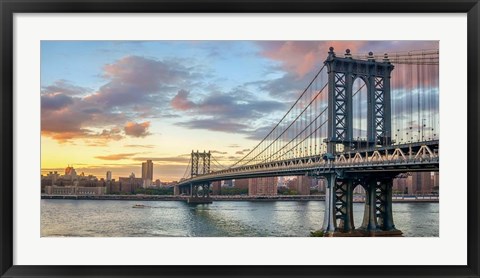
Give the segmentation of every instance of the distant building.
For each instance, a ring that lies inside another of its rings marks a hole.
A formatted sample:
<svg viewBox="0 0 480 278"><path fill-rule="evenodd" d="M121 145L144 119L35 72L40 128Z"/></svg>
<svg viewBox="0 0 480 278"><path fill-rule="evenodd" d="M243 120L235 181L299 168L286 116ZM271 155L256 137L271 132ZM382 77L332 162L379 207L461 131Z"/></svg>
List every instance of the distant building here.
<svg viewBox="0 0 480 278"><path fill-rule="evenodd" d="M313 178L306 176L299 176L297 177L292 179L288 181L287 186L291 192L294 192L299 195L310 195L310 186L312 182L311 179Z"/></svg>
<svg viewBox="0 0 480 278"><path fill-rule="evenodd" d="M310 187L312 182L312 178L307 176L299 176L297 180L298 182L298 184L297 191L299 195L310 195Z"/></svg>
<svg viewBox="0 0 480 278"><path fill-rule="evenodd" d="M67 167L66 167L65 171L65 175L63 176L67 179L70 179L72 181L76 179L77 178L77 174L76 171L73 166L69 166Z"/></svg>
<svg viewBox="0 0 480 278"><path fill-rule="evenodd" d="M212 195L220 195L221 193L221 182L219 181L214 181L216 182L212 182Z"/></svg>
<svg viewBox="0 0 480 278"><path fill-rule="evenodd" d="M278 178L276 177L266 177L264 178L254 178L248 179L248 194L251 196L270 196L277 195Z"/></svg>
<svg viewBox="0 0 480 278"><path fill-rule="evenodd" d="M286 182L285 177L279 177L278 180L277 187L286 187Z"/></svg>
<svg viewBox="0 0 480 278"><path fill-rule="evenodd" d="M408 194L408 185L409 177L398 177L393 180L393 183L392 190L394 194Z"/></svg>
<svg viewBox="0 0 480 278"><path fill-rule="evenodd" d="M147 160L147 161L142 163L142 174L143 186L146 187L150 187L153 179L153 164L152 160Z"/></svg>
<svg viewBox="0 0 480 278"><path fill-rule="evenodd" d="M320 178L321 179L317 179L317 184L318 192L323 193L325 193L326 189L326 179Z"/></svg>
<svg viewBox="0 0 480 278"><path fill-rule="evenodd" d="M137 189L142 187L143 185L143 179L141 178L136 178L133 172L129 177L119 177L119 179L118 183L114 183L111 187L109 193L134 193Z"/></svg>
<svg viewBox="0 0 480 278"><path fill-rule="evenodd" d="M112 179L112 172L111 171L107 171L106 174L106 181L111 181Z"/></svg>
<svg viewBox="0 0 480 278"><path fill-rule="evenodd" d="M432 175L432 192L439 192L439 172L433 172Z"/></svg>
<svg viewBox="0 0 480 278"><path fill-rule="evenodd" d="M433 192L438 192L438 172L411 172L403 177L394 179L393 182L393 192L399 194L430 194Z"/></svg>
<svg viewBox="0 0 480 278"><path fill-rule="evenodd" d="M249 187L249 179L236 179L234 185L235 188L242 189L248 189Z"/></svg>
<svg viewBox="0 0 480 278"><path fill-rule="evenodd" d="M67 186L60 186L62 187L56 186L46 186L45 189L45 194L50 195L104 195L106 192L106 187L89 187Z"/></svg>
<svg viewBox="0 0 480 278"><path fill-rule="evenodd" d="M233 185L233 180L224 180L223 182L223 186L226 187L232 187Z"/></svg>

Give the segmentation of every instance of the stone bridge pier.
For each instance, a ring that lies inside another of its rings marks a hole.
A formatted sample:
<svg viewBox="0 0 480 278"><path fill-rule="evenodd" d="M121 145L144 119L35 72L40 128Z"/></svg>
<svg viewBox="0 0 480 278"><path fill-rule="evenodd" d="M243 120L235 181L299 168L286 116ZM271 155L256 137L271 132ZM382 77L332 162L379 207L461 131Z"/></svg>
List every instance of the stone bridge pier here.
<svg viewBox="0 0 480 278"><path fill-rule="evenodd" d="M366 174L362 176L341 176L337 174L330 174L326 176L327 183L325 201L325 212L322 230L325 236L401 236L402 232L396 229L394 224L392 208L392 188L394 175L380 175ZM356 229L354 225L353 210L353 191L356 186L362 186L366 191L364 212L363 219L361 226Z"/></svg>

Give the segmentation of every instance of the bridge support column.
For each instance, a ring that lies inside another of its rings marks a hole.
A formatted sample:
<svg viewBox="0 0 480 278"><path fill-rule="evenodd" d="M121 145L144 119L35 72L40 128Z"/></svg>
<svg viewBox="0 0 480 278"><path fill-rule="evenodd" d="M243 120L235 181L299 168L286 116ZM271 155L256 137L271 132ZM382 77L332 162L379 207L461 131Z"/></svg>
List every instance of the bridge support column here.
<svg viewBox="0 0 480 278"><path fill-rule="evenodd" d="M325 212L323 226L324 236L340 236L349 234L354 230L353 211L353 181L350 179L344 179L338 178L336 174L332 174L326 177L327 181L325 204ZM339 219L340 223L337 223L337 219Z"/></svg>
<svg viewBox="0 0 480 278"><path fill-rule="evenodd" d="M340 219L340 223L338 227L339 231L346 233L350 233L354 230L353 211L353 181L350 179L342 179L344 180L337 179L336 186L336 205L337 219Z"/></svg>
<svg viewBox="0 0 480 278"><path fill-rule="evenodd" d="M381 181L378 189L376 191L380 193L380 197L377 200L377 208L378 222L379 228L385 231L398 231L395 227L393 219L392 200L392 193L393 179L386 179Z"/></svg>
<svg viewBox="0 0 480 278"><path fill-rule="evenodd" d="M368 180L364 186L366 192L364 216L362 225L359 230L364 233L370 236L401 236L402 232L396 229L393 221L392 198L392 193L393 177L389 177L385 178Z"/></svg>
<svg viewBox="0 0 480 278"><path fill-rule="evenodd" d="M363 220L360 229L370 234L375 233L377 230L376 206L376 188L377 184L375 180L369 180L362 185L366 191L365 202L365 206Z"/></svg>
<svg viewBox="0 0 480 278"><path fill-rule="evenodd" d="M335 182L336 176L334 174L326 176L327 184L325 191L325 207L324 220L322 229L325 236L333 236L333 234L336 230L336 207L335 205L336 201L335 186Z"/></svg>
<svg viewBox="0 0 480 278"><path fill-rule="evenodd" d="M174 185L174 196L179 196L180 194L180 189L179 185Z"/></svg>
<svg viewBox="0 0 480 278"><path fill-rule="evenodd" d="M210 187L210 183L205 183L203 184L197 184L191 185L192 190L192 194L190 196L187 200L187 203L192 204L208 204L213 202L210 198L210 193L209 191ZM199 192L199 187L203 188L201 192Z"/></svg>

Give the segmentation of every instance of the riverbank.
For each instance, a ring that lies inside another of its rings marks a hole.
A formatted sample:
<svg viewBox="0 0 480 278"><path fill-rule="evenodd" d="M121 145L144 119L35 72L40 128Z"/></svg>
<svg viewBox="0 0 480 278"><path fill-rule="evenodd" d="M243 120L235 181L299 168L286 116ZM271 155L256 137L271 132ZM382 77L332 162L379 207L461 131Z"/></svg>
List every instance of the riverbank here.
<svg viewBox="0 0 480 278"><path fill-rule="evenodd" d="M134 195L46 195L42 194L40 199L56 199L79 200L102 200L135 201L187 201L189 196L156 195L140 195L142 194ZM272 196L223 196L218 195L209 197L213 201L325 201L325 195L292 195L286 196L282 195ZM411 203L416 202L437 203L439 202L439 198L435 196L393 196L393 203ZM364 203L364 198L360 197L354 197L354 203Z"/></svg>

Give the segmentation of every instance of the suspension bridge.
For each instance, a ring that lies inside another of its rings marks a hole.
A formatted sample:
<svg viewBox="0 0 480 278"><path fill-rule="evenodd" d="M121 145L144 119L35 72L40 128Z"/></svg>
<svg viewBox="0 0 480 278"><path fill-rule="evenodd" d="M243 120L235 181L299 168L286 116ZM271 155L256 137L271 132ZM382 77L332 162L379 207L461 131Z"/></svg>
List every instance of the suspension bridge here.
<svg viewBox="0 0 480 278"><path fill-rule="evenodd" d="M307 176L326 179L325 213L322 229L327 236L367 235L372 236L401 235L401 231L394 226L392 206L392 186L394 178L407 172L422 171L428 172L439 171L439 94L438 90L439 66L439 50L421 50L375 55L371 52L367 54L353 54L349 49L339 56L331 46L324 63L290 108L265 137L245 155L228 167L223 166L210 152L192 152L190 162L185 172L185 176L175 188L175 194L189 194L192 202L210 202L209 190L212 182L224 180L287 176ZM362 186L365 190L365 209L361 227L355 228L353 220L353 191L356 186Z"/></svg>

